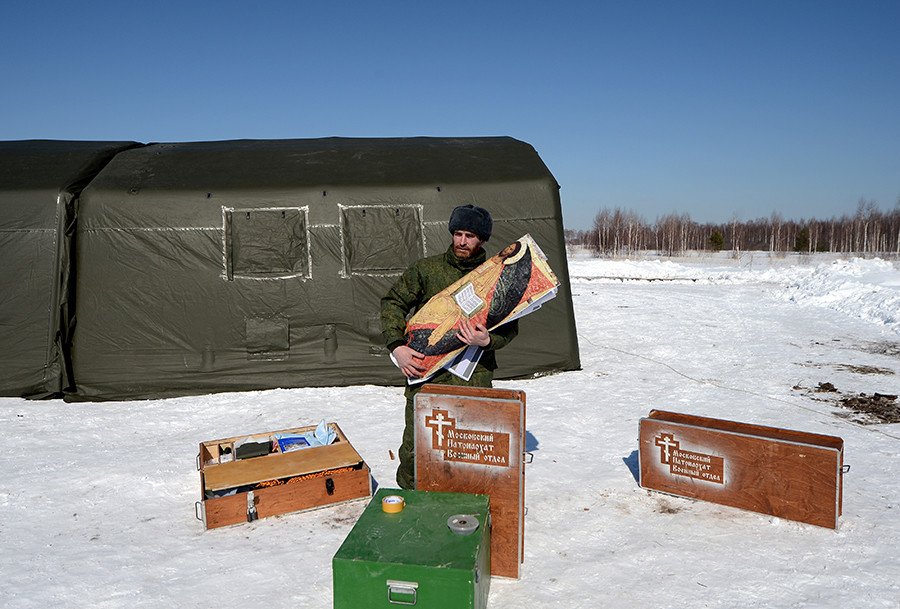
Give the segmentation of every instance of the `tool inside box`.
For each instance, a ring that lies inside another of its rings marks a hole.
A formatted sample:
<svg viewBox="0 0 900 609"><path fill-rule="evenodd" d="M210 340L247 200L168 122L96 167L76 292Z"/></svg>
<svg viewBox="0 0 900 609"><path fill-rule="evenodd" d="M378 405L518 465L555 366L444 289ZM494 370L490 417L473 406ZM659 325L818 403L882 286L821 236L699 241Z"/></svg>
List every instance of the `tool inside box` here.
<svg viewBox="0 0 900 609"><path fill-rule="evenodd" d="M282 432L258 434L202 443L201 448L200 460L204 468L230 462L284 452L282 448L285 442L279 442L275 435L285 435L307 431L312 428L301 428ZM343 437L338 432L332 443L340 443ZM288 443L293 447L300 443L296 441ZM333 425L331 429L338 430Z"/></svg>

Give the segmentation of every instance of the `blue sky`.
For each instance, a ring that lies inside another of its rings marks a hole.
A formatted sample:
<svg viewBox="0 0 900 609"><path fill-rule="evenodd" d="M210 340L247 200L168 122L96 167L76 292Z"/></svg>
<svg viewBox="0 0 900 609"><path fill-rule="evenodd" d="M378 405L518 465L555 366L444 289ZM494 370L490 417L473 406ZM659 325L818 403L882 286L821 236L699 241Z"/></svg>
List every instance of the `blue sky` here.
<svg viewBox="0 0 900 609"><path fill-rule="evenodd" d="M649 221L671 213L686 213L701 223L753 219L779 213L785 218L826 218L855 213L860 198L894 210L900 194L900 0L873 2L784 1L480 2L266 2L36 2L0 8L0 140L53 139L167 142L260 138L447 136L511 136L533 145L560 184L565 227L586 230L601 207L634 211Z"/></svg>

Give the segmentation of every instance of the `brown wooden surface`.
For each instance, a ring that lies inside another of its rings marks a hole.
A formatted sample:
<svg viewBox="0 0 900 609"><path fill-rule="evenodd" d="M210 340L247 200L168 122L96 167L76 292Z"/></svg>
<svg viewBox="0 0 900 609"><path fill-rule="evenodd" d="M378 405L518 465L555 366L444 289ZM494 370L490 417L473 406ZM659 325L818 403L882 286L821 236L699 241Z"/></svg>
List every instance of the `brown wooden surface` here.
<svg viewBox="0 0 900 609"><path fill-rule="evenodd" d="M640 486L649 489L712 502L835 529L841 509L843 450L843 441L836 437L654 410L639 426ZM665 462L665 446L669 445L668 457L683 457L672 463ZM722 473L722 480L702 479L703 475L717 476L717 471Z"/></svg>
<svg viewBox="0 0 900 609"><path fill-rule="evenodd" d="M520 390L511 390L495 388L490 388L428 384L424 384L421 390L421 393L445 396L458 396L470 398L476 398L513 401L521 401L524 405L525 399L525 392Z"/></svg>
<svg viewBox="0 0 900 609"><path fill-rule="evenodd" d="M305 448L285 453L273 453L268 455L224 463L206 464L208 460L219 458L219 445L229 445L244 438L262 439L279 434L300 433L314 430L316 426L312 426L255 434L249 434L200 443L200 470L201 495L207 528L213 528L247 521L247 492L205 500L206 492L249 486L272 480L279 480L355 466L353 471L334 472L326 476L253 490L258 518L289 512L311 509L354 499L368 497L372 494L370 469L352 446L337 424L330 422L329 427L335 430L338 440L327 446ZM328 478L334 482L334 492L329 496L325 485Z"/></svg>
<svg viewBox="0 0 900 609"><path fill-rule="evenodd" d="M458 492L489 495L492 526L491 539L491 573L496 576L518 578L520 564L523 558L524 530L524 466L523 459L525 427L525 395L523 391L434 385L425 385L416 397L416 489L423 490ZM495 440L508 433L508 449L505 436L495 444L509 453L506 465L446 461L441 450L435 450L433 428L426 426L425 420L436 410L448 410L458 429L493 433Z"/></svg>
<svg viewBox="0 0 900 609"><path fill-rule="evenodd" d="M765 438L817 445L833 448L840 451L843 447L843 440L838 437L793 430L785 429L712 418L658 410L652 410L647 417L652 419L706 427L712 429L753 435Z"/></svg>
<svg viewBox="0 0 900 609"><path fill-rule="evenodd" d="M312 447L285 453L274 453L269 455L236 461L204 468L206 490L219 490L277 479L356 465L362 460L358 454L348 442L338 442L329 446Z"/></svg>
<svg viewBox="0 0 900 609"><path fill-rule="evenodd" d="M254 503L259 518L291 512L320 508L333 504L371 496L370 473L368 466L361 469L267 488L254 490ZM247 522L247 492L234 495L205 500L204 503L207 529ZM332 495L327 494L326 481L329 477L334 482L334 491Z"/></svg>
<svg viewBox="0 0 900 609"><path fill-rule="evenodd" d="M248 437L257 440L274 437L275 434L303 433L313 431L316 426L312 426L232 437L200 443L201 470L204 475L205 490L219 490L258 483L266 481L355 465L361 462L361 458L336 424L332 423L328 426L336 431L338 441L328 446L306 448L285 453L273 453L268 455L218 464L205 465L208 458L218 458L218 445L232 445L237 441Z"/></svg>

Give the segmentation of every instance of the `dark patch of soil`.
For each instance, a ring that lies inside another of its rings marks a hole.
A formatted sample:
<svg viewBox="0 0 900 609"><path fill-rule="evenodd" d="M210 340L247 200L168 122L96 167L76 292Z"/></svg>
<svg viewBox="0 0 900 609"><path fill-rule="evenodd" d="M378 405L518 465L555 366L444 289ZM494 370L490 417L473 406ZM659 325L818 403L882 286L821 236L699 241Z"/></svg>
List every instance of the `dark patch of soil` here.
<svg viewBox="0 0 900 609"><path fill-rule="evenodd" d="M890 369L882 368L874 366L860 366L844 364L836 366L839 370L844 370L858 374L870 374L893 375L894 371Z"/></svg>
<svg viewBox="0 0 900 609"><path fill-rule="evenodd" d="M818 364L809 361L796 364L804 367L821 369L827 367L831 367L840 371L845 371L857 374L874 375L893 375L896 373L892 369L875 366L865 365L839 364Z"/></svg>
<svg viewBox="0 0 900 609"><path fill-rule="evenodd" d="M861 392L858 396L846 397L839 400L839 403L842 407L875 419L877 423L900 423L900 404L897 403L897 395L880 394L876 393L871 396Z"/></svg>
<svg viewBox="0 0 900 609"><path fill-rule="evenodd" d="M806 391L810 393L821 394L833 394L833 398L812 397L819 401L832 401L845 412L839 413L839 416L850 419L860 424L867 425L890 423L900 423L900 406L897 395L880 393L876 392L872 394L860 393L856 395L843 394L831 382L822 382L814 389ZM802 390L802 387L796 386L794 390Z"/></svg>
<svg viewBox="0 0 900 609"><path fill-rule="evenodd" d="M682 511L681 507L676 507L671 505L667 501L661 500L658 505L656 512L664 514L676 514Z"/></svg>

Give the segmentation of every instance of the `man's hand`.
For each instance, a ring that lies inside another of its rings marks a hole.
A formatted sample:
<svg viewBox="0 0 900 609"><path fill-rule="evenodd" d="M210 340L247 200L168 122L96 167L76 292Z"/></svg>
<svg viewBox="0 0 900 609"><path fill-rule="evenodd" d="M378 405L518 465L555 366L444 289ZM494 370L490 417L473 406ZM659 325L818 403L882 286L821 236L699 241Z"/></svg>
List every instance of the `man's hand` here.
<svg viewBox="0 0 900 609"><path fill-rule="evenodd" d="M395 348L392 353L402 373L408 378L418 378L426 371L426 367L422 365L420 361L424 358L423 354L405 345L402 345Z"/></svg>
<svg viewBox="0 0 900 609"><path fill-rule="evenodd" d="M481 347L487 347L490 343L490 336L485 326L479 323L473 325L469 319L462 319L460 325L460 330L458 336L465 344Z"/></svg>

